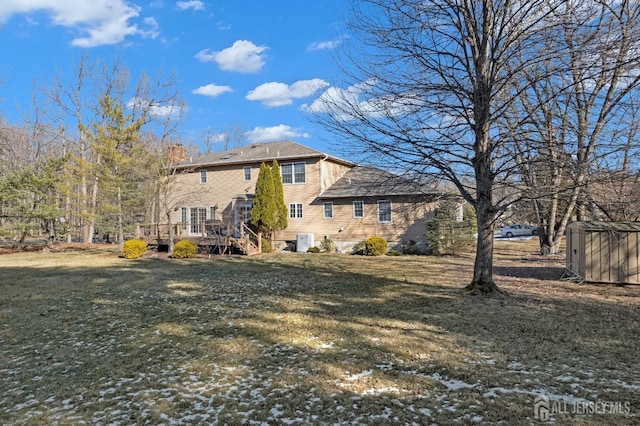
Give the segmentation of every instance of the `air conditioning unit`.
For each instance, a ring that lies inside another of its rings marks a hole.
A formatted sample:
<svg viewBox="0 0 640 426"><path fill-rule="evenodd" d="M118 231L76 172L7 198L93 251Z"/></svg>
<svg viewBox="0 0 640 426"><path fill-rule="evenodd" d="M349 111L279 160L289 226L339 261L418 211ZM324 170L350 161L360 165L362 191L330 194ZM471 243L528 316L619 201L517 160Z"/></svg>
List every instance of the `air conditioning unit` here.
<svg viewBox="0 0 640 426"><path fill-rule="evenodd" d="M307 252L310 248L314 246L314 233L303 233L301 234L297 234L297 238L296 249L297 252Z"/></svg>

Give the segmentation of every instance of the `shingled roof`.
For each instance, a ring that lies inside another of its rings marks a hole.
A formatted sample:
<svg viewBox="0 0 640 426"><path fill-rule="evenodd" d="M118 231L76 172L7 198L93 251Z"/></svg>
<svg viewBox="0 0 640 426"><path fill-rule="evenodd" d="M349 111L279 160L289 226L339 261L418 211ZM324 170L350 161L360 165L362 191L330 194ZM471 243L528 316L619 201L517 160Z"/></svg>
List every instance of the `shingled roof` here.
<svg viewBox="0 0 640 426"><path fill-rule="evenodd" d="M321 194L320 198L326 199L333 198L372 197L397 196L436 195L439 193L430 189L407 178L390 173L373 167L365 166L356 166L351 169L342 177L329 188Z"/></svg>
<svg viewBox="0 0 640 426"><path fill-rule="evenodd" d="M310 158L328 158L341 163L349 165L354 165L351 162L335 157L329 155L322 152L292 141L282 141L260 144L254 144L220 152L210 154L187 161L184 161L178 164L179 168L238 164L257 163L277 159L280 163L284 160L292 160Z"/></svg>

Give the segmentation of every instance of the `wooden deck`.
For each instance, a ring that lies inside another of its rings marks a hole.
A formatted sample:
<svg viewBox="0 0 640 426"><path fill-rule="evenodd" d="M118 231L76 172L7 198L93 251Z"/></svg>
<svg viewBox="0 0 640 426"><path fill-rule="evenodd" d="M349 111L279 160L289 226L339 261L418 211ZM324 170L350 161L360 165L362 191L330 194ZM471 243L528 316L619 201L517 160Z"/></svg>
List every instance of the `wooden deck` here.
<svg viewBox="0 0 640 426"><path fill-rule="evenodd" d="M183 224L146 224L137 224L135 237L144 241L151 245L168 246L169 242L170 228L172 231L174 243L181 240L188 240L210 253L223 254L233 254L238 253L248 255L261 253L261 234L254 232L243 223L237 228L215 221L208 220L195 228L202 231L199 235L189 235L187 231L192 225L186 223L186 231Z"/></svg>

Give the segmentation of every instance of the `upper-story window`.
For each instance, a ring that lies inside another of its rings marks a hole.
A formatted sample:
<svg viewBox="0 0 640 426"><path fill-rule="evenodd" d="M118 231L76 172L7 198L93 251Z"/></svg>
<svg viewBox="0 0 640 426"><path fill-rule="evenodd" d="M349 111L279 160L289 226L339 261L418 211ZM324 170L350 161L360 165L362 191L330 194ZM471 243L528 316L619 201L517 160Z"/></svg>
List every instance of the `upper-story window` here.
<svg viewBox="0 0 640 426"><path fill-rule="evenodd" d="M205 170L200 170L200 183L203 184L207 183L207 171Z"/></svg>
<svg viewBox="0 0 640 426"><path fill-rule="evenodd" d="M293 163L282 164L281 167L282 180L284 184L302 184L306 182L306 173L305 169L306 165L304 162L299 162Z"/></svg>
<svg viewBox="0 0 640 426"><path fill-rule="evenodd" d="M245 166L243 169L244 181L251 181L251 166Z"/></svg>

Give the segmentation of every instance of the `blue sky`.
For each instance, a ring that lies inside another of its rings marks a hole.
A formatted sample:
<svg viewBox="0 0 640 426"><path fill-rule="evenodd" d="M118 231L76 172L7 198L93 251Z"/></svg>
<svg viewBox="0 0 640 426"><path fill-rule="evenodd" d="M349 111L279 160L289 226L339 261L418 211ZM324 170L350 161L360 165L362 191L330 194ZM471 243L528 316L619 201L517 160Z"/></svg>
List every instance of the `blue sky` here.
<svg viewBox="0 0 640 426"><path fill-rule="evenodd" d="M310 120L309 107L327 91L334 90L330 84L339 77L333 51L345 38L343 0L295 1L269 0L1 0L0 5L0 41L1 45L0 86L0 112L16 125L31 107L32 87L52 84L56 73L70 77L83 54L91 61L113 61L116 57L136 76L144 70L152 76L160 71L176 73L178 91L188 107L181 127L185 142L198 143L206 133L217 135L238 126L246 132L248 143L290 139L321 150L333 153L325 142L329 137L322 127Z"/></svg>

